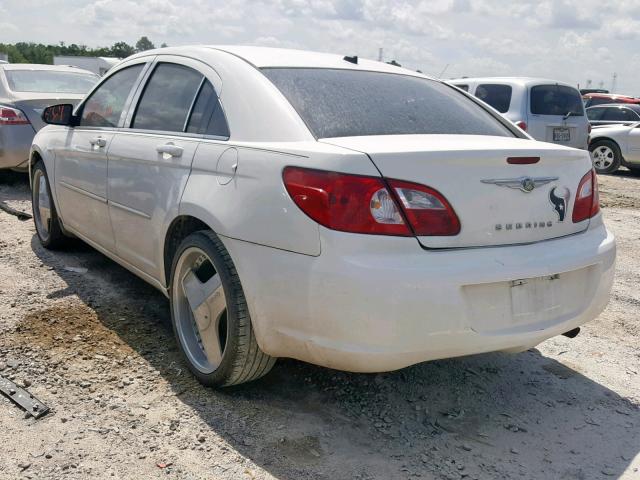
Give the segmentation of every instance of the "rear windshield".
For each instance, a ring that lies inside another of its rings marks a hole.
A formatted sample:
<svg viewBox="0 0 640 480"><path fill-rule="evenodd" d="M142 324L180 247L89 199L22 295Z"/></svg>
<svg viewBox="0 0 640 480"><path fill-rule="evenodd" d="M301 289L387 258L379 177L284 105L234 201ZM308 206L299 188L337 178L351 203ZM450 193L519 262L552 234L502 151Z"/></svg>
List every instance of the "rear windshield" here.
<svg viewBox="0 0 640 480"><path fill-rule="evenodd" d="M61 71L37 70L5 70L5 74L9 85L10 90L17 92L67 93L83 94L88 92L100 78L96 75Z"/></svg>
<svg viewBox="0 0 640 480"><path fill-rule="evenodd" d="M492 115L456 89L432 80L399 74L339 69L287 68L263 68L263 72L280 90L296 110L316 138L406 134L456 134L502 136L516 136Z"/></svg>
<svg viewBox="0 0 640 480"><path fill-rule="evenodd" d="M561 115L584 116L584 109L582 99L577 89L571 87L560 85L539 85L531 88L531 113L542 115Z"/></svg>
<svg viewBox="0 0 640 480"><path fill-rule="evenodd" d="M512 88L510 85L490 84L483 84L477 86L475 96L488 104L501 113L506 113L509 109L512 96Z"/></svg>

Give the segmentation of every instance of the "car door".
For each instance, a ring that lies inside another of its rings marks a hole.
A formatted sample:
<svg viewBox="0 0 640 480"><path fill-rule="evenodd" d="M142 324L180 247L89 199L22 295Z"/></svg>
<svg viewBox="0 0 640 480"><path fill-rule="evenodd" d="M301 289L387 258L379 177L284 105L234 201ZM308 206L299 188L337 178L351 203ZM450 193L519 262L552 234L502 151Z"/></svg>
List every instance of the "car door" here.
<svg viewBox="0 0 640 480"><path fill-rule="evenodd" d="M107 152L118 126L122 124L126 106L141 78L145 68L145 61L121 68L103 81L78 108L79 124L68 131L64 146L56 152L55 167L55 182L61 217L65 226L82 237L110 251L114 252L114 241L107 203L107 173L108 163Z"/></svg>
<svg viewBox="0 0 640 480"><path fill-rule="evenodd" d="M629 131L628 138L628 150L624 156L626 161L632 163L640 163L640 123L633 128Z"/></svg>
<svg viewBox="0 0 640 480"><path fill-rule="evenodd" d="M180 57L162 56L152 67L144 86L134 100L134 105L126 121L127 127L115 135L109 151L109 209L118 256L143 272L158 280L162 278L164 235L169 219L176 217L181 195L189 176L192 160L201 138L202 103L210 83L202 72L205 66L199 62ZM216 76L212 70L207 75Z"/></svg>

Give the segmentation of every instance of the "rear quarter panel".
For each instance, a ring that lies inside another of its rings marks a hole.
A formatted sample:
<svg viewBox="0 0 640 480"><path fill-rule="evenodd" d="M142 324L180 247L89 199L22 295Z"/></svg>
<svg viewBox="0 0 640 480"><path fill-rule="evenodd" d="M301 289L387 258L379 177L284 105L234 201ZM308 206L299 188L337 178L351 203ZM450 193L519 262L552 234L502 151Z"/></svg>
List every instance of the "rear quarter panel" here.
<svg viewBox="0 0 640 480"><path fill-rule="evenodd" d="M316 256L320 254L320 242L318 224L301 211L289 196L282 179L282 171L287 165L379 176L377 171L366 155L313 141L309 142L288 142L277 144L235 142L231 143L210 141L201 143L194 158L191 174L181 201L180 214L193 216L205 222L218 234L240 240L307 255ZM235 175L229 175L229 166L234 162L238 165Z"/></svg>

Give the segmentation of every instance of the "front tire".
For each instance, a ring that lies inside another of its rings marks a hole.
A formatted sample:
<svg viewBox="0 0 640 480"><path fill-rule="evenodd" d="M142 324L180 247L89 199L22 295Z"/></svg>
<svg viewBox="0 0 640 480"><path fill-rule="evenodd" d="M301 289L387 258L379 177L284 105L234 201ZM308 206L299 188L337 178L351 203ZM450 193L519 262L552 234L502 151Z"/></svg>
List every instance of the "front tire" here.
<svg viewBox="0 0 640 480"><path fill-rule="evenodd" d="M243 291L237 272L229 255L219 238L212 231L198 231L186 237L179 246L172 263L170 289L171 316L175 336L180 350L190 370L203 385L217 387L228 386L251 381L261 377L270 371L276 360L260 350L256 340Z"/></svg>
<svg viewBox="0 0 640 480"><path fill-rule="evenodd" d="M45 248L54 250L65 246L68 240L63 233L57 211L51 193L50 185L43 161L38 161L33 168L32 175L33 180L32 185L32 207L33 217L37 235L41 243Z"/></svg>
<svg viewBox="0 0 640 480"><path fill-rule="evenodd" d="M601 174L612 173L618 170L622 161L622 156L618 146L615 142L604 139L593 142L589 147L594 168L595 168L596 172Z"/></svg>

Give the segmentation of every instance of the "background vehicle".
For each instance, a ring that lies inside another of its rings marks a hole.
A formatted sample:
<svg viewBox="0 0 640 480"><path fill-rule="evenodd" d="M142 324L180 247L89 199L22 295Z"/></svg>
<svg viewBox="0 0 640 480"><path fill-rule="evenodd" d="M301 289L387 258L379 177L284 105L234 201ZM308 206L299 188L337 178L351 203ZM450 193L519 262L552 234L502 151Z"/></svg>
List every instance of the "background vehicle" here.
<svg viewBox="0 0 640 480"><path fill-rule="evenodd" d="M597 183L587 152L535 141L484 103L442 82L384 63L320 53L253 47L171 47L134 55L112 69L72 114L70 105L50 106L43 115L51 124L34 138L31 166L34 218L39 239L50 249L64 243L64 231L73 233L164 292L170 299L176 340L191 371L202 383L219 386L245 382L266 374L278 356L291 357L332 368L366 372L391 370L431 359L491 351L524 349L592 320L605 306L613 278L615 242L602 223L597 196Z"/></svg>
<svg viewBox="0 0 640 480"><path fill-rule="evenodd" d="M614 173L622 164L636 173L640 173L640 123L635 123L630 125L611 125L593 128L591 136L589 149L591 152L594 167L598 173Z"/></svg>
<svg viewBox="0 0 640 480"><path fill-rule="evenodd" d="M632 104L606 104L604 105L590 107L586 109L587 116L592 126L608 125L613 124L628 124L640 122L640 105Z"/></svg>
<svg viewBox="0 0 640 480"><path fill-rule="evenodd" d="M593 88L586 88L584 89L579 89L581 95L585 96L584 95L592 93L603 93L607 94L610 93L609 90L605 89Z"/></svg>
<svg viewBox="0 0 640 480"><path fill-rule="evenodd" d="M588 93L583 96L584 103L586 108L598 105L607 104L640 104L640 98L624 95L613 94L605 93Z"/></svg>
<svg viewBox="0 0 640 480"><path fill-rule="evenodd" d="M487 77L485 78L470 78L451 80L450 83L483 100L536 139L582 149L586 149L588 145L588 134L590 128L578 90L570 85L550 80L520 77Z"/></svg>
<svg viewBox="0 0 640 480"><path fill-rule="evenodd" d="M40 117L44 108L49 105L61 102L75 104L93 87L99 77L91 72L71 67L29 64L1 64L0 69L0 168L26 169L28 165L30 146L35 133L44 125Z"/></svg>

